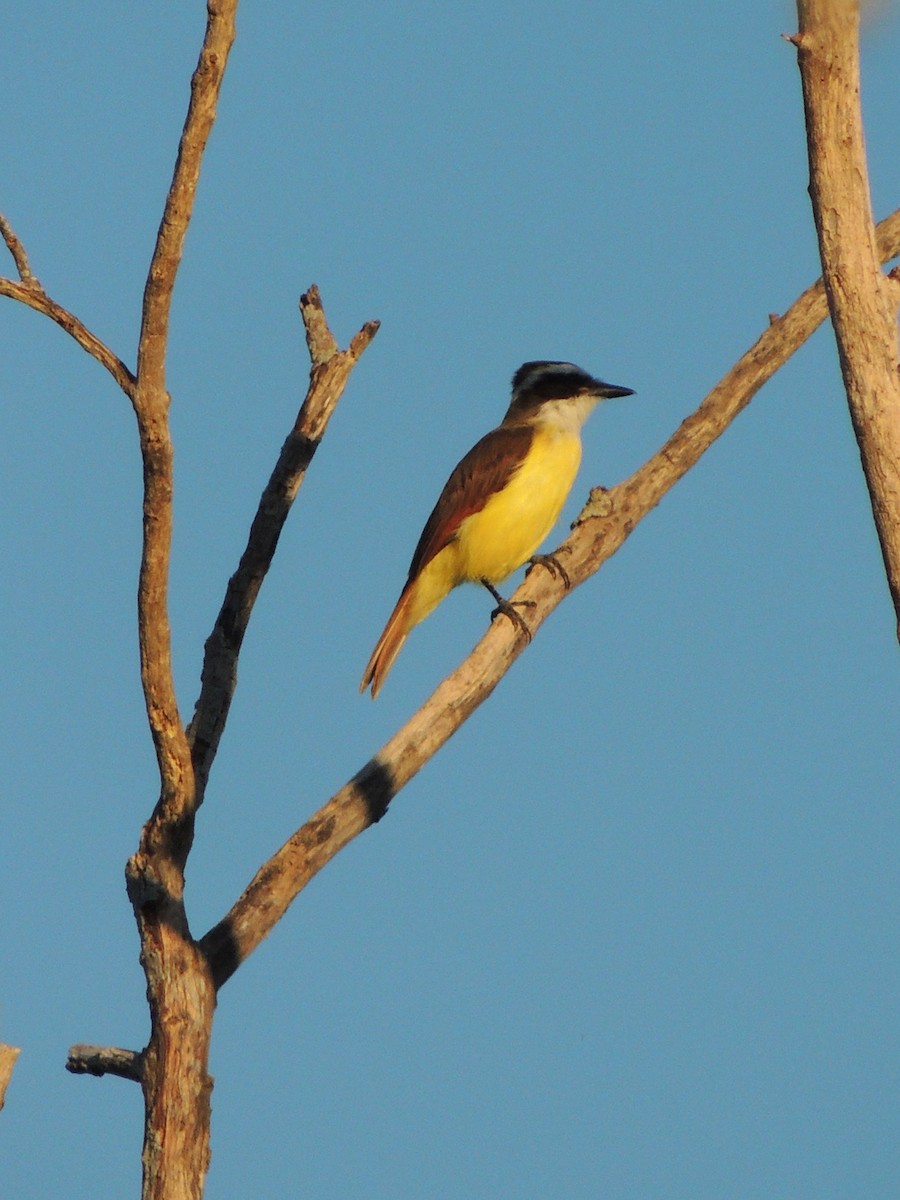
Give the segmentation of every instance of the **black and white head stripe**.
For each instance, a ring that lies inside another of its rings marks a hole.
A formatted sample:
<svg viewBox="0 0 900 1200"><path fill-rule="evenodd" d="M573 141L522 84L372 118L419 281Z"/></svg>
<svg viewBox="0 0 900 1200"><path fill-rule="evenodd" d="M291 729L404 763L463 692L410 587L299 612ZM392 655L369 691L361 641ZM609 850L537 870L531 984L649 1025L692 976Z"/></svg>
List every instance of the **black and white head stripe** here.
<svg viewBox="0 0 900 1200"><path fill-rule="evenodd" d="M591 375L573 363L540 360L525 363L515 373L512 380L512 403L541 403L554 400L563 400L587 394L608 398L633 394L632 390L609 385Z"/></svg>

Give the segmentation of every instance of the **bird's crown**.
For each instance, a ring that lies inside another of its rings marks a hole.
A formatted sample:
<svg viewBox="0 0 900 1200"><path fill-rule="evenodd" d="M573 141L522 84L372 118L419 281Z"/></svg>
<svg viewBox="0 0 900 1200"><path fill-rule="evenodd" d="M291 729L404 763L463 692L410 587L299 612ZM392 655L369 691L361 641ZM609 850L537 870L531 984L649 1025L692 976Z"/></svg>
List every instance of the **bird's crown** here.
<svg viewBox="0 0 900 1200"><path fill-rule="evenodd" d="M633 394L631 390L604 383L573 363L561 361L536 360L524 363L515 373L512 379L512 403L543 403L547 401L568 399L582 395L592 395L603 398Z"/></svg>

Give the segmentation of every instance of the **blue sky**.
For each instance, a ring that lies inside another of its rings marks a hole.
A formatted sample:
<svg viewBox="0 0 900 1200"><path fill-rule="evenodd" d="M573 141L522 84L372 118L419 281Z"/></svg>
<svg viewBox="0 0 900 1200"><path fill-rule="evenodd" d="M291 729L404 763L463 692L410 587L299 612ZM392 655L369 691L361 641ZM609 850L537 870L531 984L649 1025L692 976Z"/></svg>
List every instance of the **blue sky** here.
<svg viewBox="0 0 900 1200"><path fill-rule="evenodd" d="M487 703L369 830L323 872L221 994L213 1045L213 1157L207 1196L512 1198L889 1200L898 1179L897 742L900 678L894 620L828 329L805 346L603 570L564 603ZM169 361L177 467L171 616L180 705L191 713L203 647L262 487L304 392L308 363L295 301L315 280L340 341L377 316L383 327L354 374L291 518L245 642L237 697L188 866L189 916L198 935L222 915L262 861L384 742L482 635L491 605L478 589L459 590L412 636L376 705L356 694L361 671L400 587L421 525L453 463L504 412L511 373L526 358L568 358L638 394L600 408L586 428L584 464L556 540L595 483L617 483L650 455L763 329L819 272L809 208L804 137L791 5L519 3L328 4L244 6L177 287ZM154 761L141 707L134 625L141 475L131 409L106 375L51 323L6 301L0 308L4 541L0 1037L24 1048L0 1122L0 1193L17 1198L138 1195L141 1103L136 1085L69 1077L62 1066L74 1041L143 1046L148 1018L122 869L155 798ZM132 364L142 289L205 19L200 4L62 6L37 0L6 15L0 52L5 112L0 199L46 288ZM862 86L876 215L900 205L896 81L900 20L889 6L864 34Z"/></svg>

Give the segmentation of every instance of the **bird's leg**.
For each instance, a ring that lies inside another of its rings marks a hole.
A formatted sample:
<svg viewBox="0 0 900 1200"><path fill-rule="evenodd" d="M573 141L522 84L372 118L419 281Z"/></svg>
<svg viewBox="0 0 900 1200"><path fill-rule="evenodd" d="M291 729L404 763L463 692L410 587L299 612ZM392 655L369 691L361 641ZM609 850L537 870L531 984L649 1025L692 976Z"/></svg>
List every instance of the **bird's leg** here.
<svg viewBox="0 0 900 1200"><path fill-rule="evenodd" d="M531 632L521 615L516 610L516 605L526 607L533 607L535 603L533 600L510 601L503 598L488 580L483 578L481 582L496 600L497 606L490 615L492 621L501 613L507 616L525 635L529 643L532 638Z"/></svg>
<svg viewBox="0 0 900 1200"><path fill-rule="evenodd" d="M568 574L556 556L551 554L535 554L528 561L529 565L525 575L530 574L531 569L537 565L542 565L556 578L561 579L566 590L570 590L571 582Z"/></svg>

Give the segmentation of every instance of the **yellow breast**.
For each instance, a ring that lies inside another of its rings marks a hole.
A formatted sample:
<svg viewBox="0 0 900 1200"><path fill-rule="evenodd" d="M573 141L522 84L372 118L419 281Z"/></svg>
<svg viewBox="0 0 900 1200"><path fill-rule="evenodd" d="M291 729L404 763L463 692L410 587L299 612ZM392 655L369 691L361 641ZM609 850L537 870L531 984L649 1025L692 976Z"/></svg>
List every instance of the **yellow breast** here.
<svg viewBox="0 0 900 1200"><path fill-rule="evenodd" d="M456 543L458 559L459 582L485 579L495 584L505 579L532 556L551 530L571 489L580 463L581 443L577 433L555 429L539 428L535 433L529 452L522 465L506 486L491 498L481 511L467 518L460 527Z"/></svg>
<svg viewBox="0 0 900 1200"><path fill-rule="evenodd" d="M485 579L494 584L500 583L530 558L550 532L572 487L581 460L581 442L578 433L568 429L540 427L535 432L529 452L521 466L504 488L490 499L481 511L466 518L461 524L454 539L427 564L418 577L411 600L409 615L410 628L423 620L452 589L463 582L476 582Z"/></svg>

